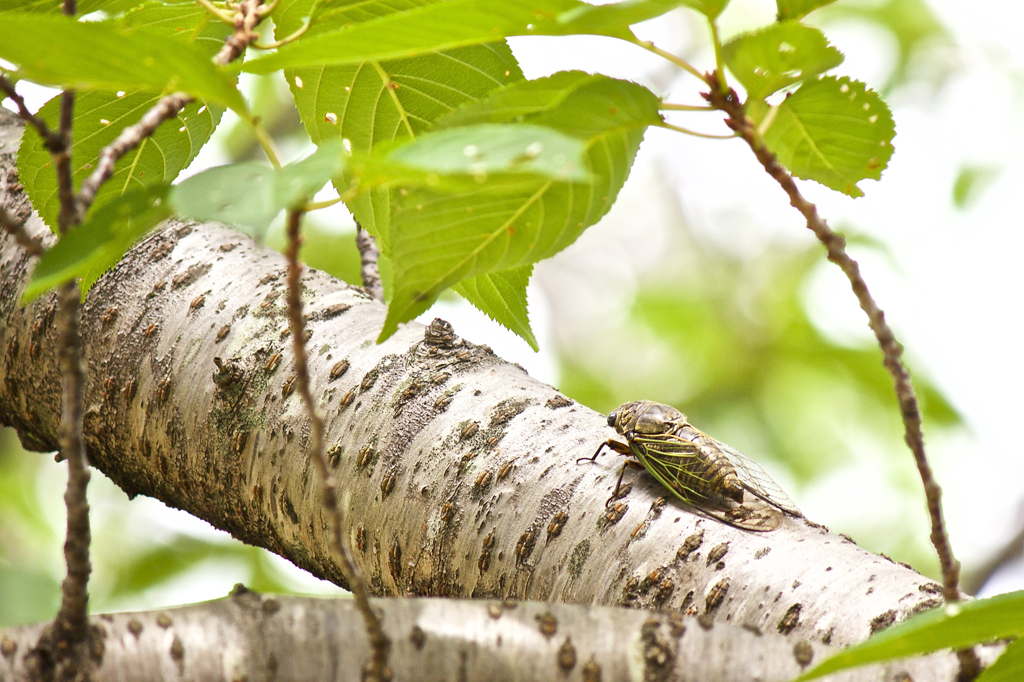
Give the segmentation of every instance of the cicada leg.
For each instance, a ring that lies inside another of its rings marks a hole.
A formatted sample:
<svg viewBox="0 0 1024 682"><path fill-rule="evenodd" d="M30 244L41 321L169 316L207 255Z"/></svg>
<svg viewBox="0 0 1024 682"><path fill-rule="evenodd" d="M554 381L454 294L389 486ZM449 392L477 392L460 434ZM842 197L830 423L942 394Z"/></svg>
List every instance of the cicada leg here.
<svg viewBox="0 0 1024 682"><path fill-rule="evenodd" d="M631 455L632 453L628 445L614 440L608 440L600 445L591 457L581 457L576 460L578 465L581 461L596 461L597 457L605 447L606 447L622 455Z"/></svg>
<svg viewBox="0 0 1024 682"><path fill-rule="evenodd" d="M609 440L599 445L599 446L592 457L582 457L577 459L577 464L583 461L595 461L603 449L607 448L625 456L632 457L633 453L628 444L613 440ZM612 495L606 503L606 507L618 497L621 486L623 476L626 468L638 468L643 469L642 465L634 460L627 460L621 470L614 490Z"/></svg>
<svg viewBox="0 0 1024 682"><path fill-rule="evenodd" d="M627 468L644 469L643 465L634 460L626 460L620 471L615 488L611 496L606 502L605 506L608 507L614 500L618 499L624 473ZM625 455L630 453L621 453Z"/></svg>

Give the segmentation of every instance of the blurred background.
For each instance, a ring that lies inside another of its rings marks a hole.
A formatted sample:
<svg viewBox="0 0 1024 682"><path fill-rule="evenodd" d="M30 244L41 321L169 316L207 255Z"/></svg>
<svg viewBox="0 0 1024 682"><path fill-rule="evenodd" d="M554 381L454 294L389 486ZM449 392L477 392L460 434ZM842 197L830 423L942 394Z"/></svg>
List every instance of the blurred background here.
<svg viewBox="0 0 1024 682"><path fill-rule="evenodd" d="M676 405L700 428L749 454L772 473L809 517L930 576L938 576L921 487L903 432L890 378L845 277L831 264L782 193L739 140L708 140L650 129L625 187L611 213L567 250L537 267L530 291L530 318L542 350L538 353L451 294L421 318L451 320L460 336L484 344L581 403L605 413L626 401L647 398ZM833 227L846 233L869 286L903 345L923 406L929 456L943 489L946 518L968 591L987 595L1024 588L1024 469L1016 419L1024 410L1021 346L1022 226L1016 193L1024 183L1024 45L1017 35L1024 9L1010 0L842 0L809 16L847 57L836 72L859 78L884 95L896 119L895 155L881 182L862 182L866 197L852 200L805 181L800 187ZM268 553L241 544L202 522L145 497L132 501L97 472L90 487L94 538L93 611L151 608L221 597L238 581L256 590L335 594L341 592ZM52 618L58 606L62 564L64 468L50 456L22 452L12 431L0 431L0 626ZM640 81L675 103L700 104L698 82L646 53L611 40L526 38L510 41L529 79L572 67ZM359 282L352 217L338 210L309 218L305 253L311 265ZM281 76L245 79L243 87L291 160L310 151ZM705 70L714 62L696 14L679 11L638 27L637 33ZM258 156L253 140L230 114L187 175L216 164ZM772 22L776 4L768 0L733 0L719 22L724 38ZM717 114L691 113L672 118L676 124L718 135L727 132ZM284 243L279 225L266 238L271 247ZM53 94L33 90L38 106Z"/></svg>

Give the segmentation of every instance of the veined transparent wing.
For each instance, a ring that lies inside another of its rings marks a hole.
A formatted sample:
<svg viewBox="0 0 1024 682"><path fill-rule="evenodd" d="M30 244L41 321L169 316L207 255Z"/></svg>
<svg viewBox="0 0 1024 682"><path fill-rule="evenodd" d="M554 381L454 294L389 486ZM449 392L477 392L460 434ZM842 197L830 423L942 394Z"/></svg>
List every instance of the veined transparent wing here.
<svg viewBox="0 0 1024 682"><path fill-rule="evenodd" d="M711 437L703 434L710 444L724 454L735 470L736 474L744 488L757 497L785 512L794 516L802 517L800 510L787 494L762 467L738 450Z"/></svg>
<svg viewBox="0 0 1024 682"><path fill-rule="evenodd" d="M708 447L673 434L666 433L653 435L635 436L629 439L631 449L645 469L674 494L701 514L742 529L760 532L773 531L782 524L782 513L773 504L757 508L735 502L723 486L723 473L718 463L723 458L732 466L732 461L729 457L709 458L702 449Z"/></svg>

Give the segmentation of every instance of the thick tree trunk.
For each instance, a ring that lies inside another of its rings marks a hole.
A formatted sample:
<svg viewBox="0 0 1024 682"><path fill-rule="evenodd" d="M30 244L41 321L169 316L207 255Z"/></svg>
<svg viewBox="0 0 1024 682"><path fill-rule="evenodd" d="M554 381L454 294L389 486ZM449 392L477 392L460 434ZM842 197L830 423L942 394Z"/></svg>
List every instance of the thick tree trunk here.
<svg viewBox="0 0 1024 682"><path fill-rule="evenodd" d="M611 435L603 416L571 401L490 352L437 329L408 324L383 345L374 343L386 310L360 291L322 273L307 270L303 280L313 392L326 419L328 456L338 478L347 532L375 593L548 601L661 609L840 647L864 639L872 632L939 603L940 586L807 520L789 517L774 533L751 533L702 517L673 498L646 473L627 472L633 490L608 509L604 508L620 466L609 454L592 464L575 464ZM285 263L279 255L222 226L170 221L141 242L91 289L82 311L89 372L85 424L90 462L131 495L150 495L206 520L247 543L268 548L318 576L345 583L329 548L327 519L307 451L308 423L293 387L292 356L284 307ZM31 274L31 259L6 233L0 237L0 422L15 426L26 448L56 450L60 398L53 295L22 308L19 297ZM28 213L12 167L19 133L7 113L0 113L0 200L10 210ZM45 231L33 215L29 228Z"/></svg>

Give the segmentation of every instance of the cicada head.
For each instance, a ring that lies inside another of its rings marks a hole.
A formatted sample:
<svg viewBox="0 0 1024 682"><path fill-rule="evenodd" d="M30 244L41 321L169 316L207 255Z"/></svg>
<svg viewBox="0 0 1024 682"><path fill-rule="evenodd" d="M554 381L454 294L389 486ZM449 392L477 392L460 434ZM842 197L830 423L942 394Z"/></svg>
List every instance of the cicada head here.
<svg viewBox="0 0 1024 682"><path fill-rule="evenodd" d="M678 426L686 423L685 414L670 406L646 400L626 403L610 413L608 417L608 424L615 428L618 433L625 435L630 432L648 435L666 433Z"/></svg>

